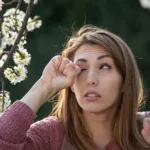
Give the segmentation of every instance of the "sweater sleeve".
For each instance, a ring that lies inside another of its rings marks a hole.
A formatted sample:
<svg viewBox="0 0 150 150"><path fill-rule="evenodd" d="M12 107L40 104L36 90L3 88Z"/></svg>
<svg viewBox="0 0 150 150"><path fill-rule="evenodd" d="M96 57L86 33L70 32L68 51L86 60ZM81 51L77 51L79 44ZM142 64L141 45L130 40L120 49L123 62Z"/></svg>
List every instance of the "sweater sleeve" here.
<svg viewBox="0 0 150 150"><path fill-rule="evenodd" d="M146 111L145 113L145 117L148 118L150 118L150 111Z"/></svg>
<svg viewBox="0 0 150 150"><path fill-rule="evenodd" d="M35 121L36 116L33 112L27 105L20 101L17 101L9 107L0 117L0 149L2 150L47 150L48 148L46 149L46 140L45 134L42 134L40 127L42 126L35 125L39 123L33 123L34 119Z"/></svg>

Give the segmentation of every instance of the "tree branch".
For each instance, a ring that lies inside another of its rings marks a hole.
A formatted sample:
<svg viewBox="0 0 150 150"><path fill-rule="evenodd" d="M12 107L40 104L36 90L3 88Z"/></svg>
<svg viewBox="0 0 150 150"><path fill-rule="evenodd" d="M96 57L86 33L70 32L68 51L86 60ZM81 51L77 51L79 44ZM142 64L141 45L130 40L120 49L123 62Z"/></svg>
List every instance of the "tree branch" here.
<svg viewBox="0 0 150 150"><path fill-rule="evenodd" d="M30 16L34 0L30 0L30 1L27 8L23 23L20 31L19 32L14 44L10 51L10 52L6 60L3 65L0 69L0 78L2 78L3 72L6 67L7 64L12 57L13 53L16 51L17 45L18 45L23 34L26 28L27 23L28 19Z"/></svg>
<svg viewBox="0 0 150 150"><path fill-rule="evenodd" d="M0 48L1 46L2 34L1 30L3 19L3 13L1 9L0 14Z"/></svg>
<svg viewBox="0 0 150 150"><path fill-rule="evenodd" d="M11 2L5 3L4 2L3 6L7 6L11 5L19 0L12 0Z"/></svg>
<svg viewBox="0 0 150 150"><path fill-rule="evenodd" d="M16 8L16 11L19 9L23 0L19 0L18 4Z"/></svg>

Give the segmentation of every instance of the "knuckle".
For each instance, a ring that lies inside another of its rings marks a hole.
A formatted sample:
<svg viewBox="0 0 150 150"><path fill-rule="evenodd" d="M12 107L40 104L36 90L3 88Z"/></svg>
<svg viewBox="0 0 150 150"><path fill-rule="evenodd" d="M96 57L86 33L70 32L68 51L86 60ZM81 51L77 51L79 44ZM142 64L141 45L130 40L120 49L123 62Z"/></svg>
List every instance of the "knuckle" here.
<svg viewBox="0 0 150 150"><path fill-rule="evenodd" d="M67 58L63 58L63 62L68 63L69 63L69 59Z"/></svg>
<svg viewBox="0 0 150 150"><path fill-rule="evenodd" d="M59 55L57 55L52 58L54 59L61 59L63 57Z"/></svg>
<svg viewBox="0 0 150 150"><path fill-rule="evenodd" d="M70 77L75 77L76 75L77 74L73 71L69 71L68 73Z"/></svg>
<svg viewBox="0 0 150 150"><path fill-rule="evenodd" d="M67 64L66 67L67 70L70 71L74 71L74 65L72 64Z"/></svg>

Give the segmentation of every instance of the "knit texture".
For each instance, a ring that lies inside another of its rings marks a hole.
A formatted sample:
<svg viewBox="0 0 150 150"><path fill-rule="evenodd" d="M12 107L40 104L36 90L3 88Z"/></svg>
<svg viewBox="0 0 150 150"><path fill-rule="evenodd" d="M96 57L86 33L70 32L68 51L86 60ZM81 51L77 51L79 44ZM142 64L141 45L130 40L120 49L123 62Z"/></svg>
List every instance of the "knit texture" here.
<svg viewBox="0 0 150 150"><path fill-rule="evenodd" d="M26 104L21 101L18 100L9 107L0 117L0 150L74 150L74 149L67 141L66 142L64 129L62 121L58 120L56 117L50 116L52 117L47 117L41 120L34 123L33 123L35 119L37 116L33 112ZM119 148L115 142L111 141L104 147L108 150L119 150ZM101 150L92 140L91 142L94 150ZM144 116L150 117L150 113L146 113L146 115Z"/></svg>
<svg viewBox="0 0 150 150"><path fill-rule="evenodd" d="M61 146L63 141L64 133L63 123L54 117L48 117L34 123L32 122L35 120L36 116L33 112L27 105L20 101L17 101L13 104L1 115L0 120L0 150L61 150Z"/></svg>

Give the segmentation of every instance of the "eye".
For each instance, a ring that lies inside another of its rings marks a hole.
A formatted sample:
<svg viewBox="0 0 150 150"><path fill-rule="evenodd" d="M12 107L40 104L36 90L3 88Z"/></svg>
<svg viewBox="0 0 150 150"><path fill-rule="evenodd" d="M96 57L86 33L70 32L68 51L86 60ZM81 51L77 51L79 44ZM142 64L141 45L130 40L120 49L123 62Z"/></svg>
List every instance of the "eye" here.
<svg viewBox="0 0 150 150"><path fill-rule="evenodd" d="M81 72L87 69L85 69L85 68L81 68Z"/></svg>
<svg viewBox="0 0 150 150"><path fill-rule="evenodd" d="M100 69L111 69L111 66L107 64L102 64L100 67Z"/></svg>

